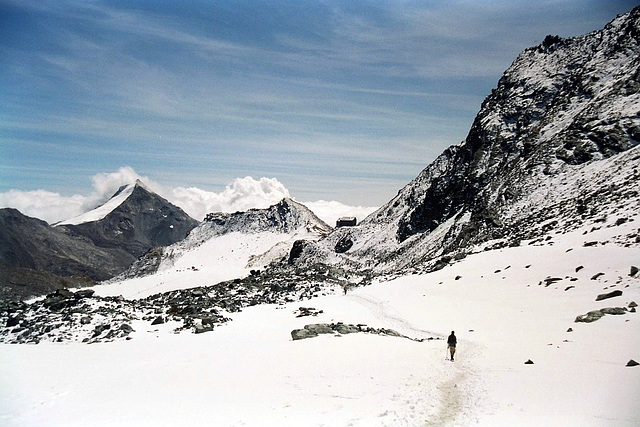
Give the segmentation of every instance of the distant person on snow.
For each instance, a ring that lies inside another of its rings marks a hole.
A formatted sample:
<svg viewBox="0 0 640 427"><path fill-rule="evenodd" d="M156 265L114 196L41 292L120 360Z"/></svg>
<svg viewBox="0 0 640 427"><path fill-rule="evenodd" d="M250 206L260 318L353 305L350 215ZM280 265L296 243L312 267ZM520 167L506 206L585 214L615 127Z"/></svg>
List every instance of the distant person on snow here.
<svg viewBox="0 0 640 427"><path fill-rule="evenodd" d="M453 330L447 340L449 352L450 352L451 359L449 360L454 361L454 357L456 349L457 339Z"/></svg>

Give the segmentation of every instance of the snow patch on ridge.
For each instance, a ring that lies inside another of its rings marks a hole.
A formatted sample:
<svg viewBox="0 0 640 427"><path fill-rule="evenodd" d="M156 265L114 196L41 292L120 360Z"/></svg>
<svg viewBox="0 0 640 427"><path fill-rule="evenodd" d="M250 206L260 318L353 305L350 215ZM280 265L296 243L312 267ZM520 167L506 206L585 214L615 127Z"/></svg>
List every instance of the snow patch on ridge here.
<svg viewBox="0 0 640 427"><path fill-rule="evenodd" d="M73 218L56 223L55 226L66 225L78 225L89 222L95 222L104 218L127 200L134 190L136 185L141 185L140 181L137 181L136 184L132 184L121 187L106 203L90 211L77 216Z"/></svg>

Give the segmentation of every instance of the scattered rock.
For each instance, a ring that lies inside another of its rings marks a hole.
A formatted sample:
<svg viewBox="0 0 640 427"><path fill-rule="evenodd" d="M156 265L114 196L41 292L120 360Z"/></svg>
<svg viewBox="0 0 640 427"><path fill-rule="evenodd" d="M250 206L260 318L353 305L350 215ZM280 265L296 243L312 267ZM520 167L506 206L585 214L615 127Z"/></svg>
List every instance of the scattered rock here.
<svg viewBox="0 0 640 427"><path fill-rule="evenodd" d="M600 294L596 297L596 301L599 301L615 297L620 296L624 293L623 292L619 290L615 290L613 291L608 293Z"/></svg>
<svg viewBox="0 0 640 427"><path fill-rule="evenodd" d="M626 367L632 367L640 365L640 363L632 359L627 362Z"/></svg>
<svg viewBox="0 0 640 427"><path fill-rule="evenodd" d="M554 283L555 283L562 280L562 278L554 277L553 278L549 277L543 280L545 283L545 287L547 287Z"/></svg>
<svg viewBox="0 0 640 427"><path fill-rule="evenodd" d="M323 313L323 310L317 310L314 308L299 307L296 317L316 316ZM293 313L296 314L296 312Z"/></svg>
<svg viewBox="0 0 640 427"><path fill-rule="evenodd" d="M630 308L634 308L638 306L638 305L635 301L631 301L628 306Z"/></svg>
<svg viewBox="0 0 640 427"><path fill-rule="evenodd" d="M588 242L584 242L583 246L586 247L590 247L595 246L599 243L596 241L592 241Z"/></svg>
<svg viewBox="0 0 640 427"><path fill-rule="evenodd" d="M596 280L600 277L604 275L606 273L600 272L591 277L591 280Z"/></svg>
<svg viewBox="0 0 640 427"><path fill-rule="evenodd" d="M572 285L573 286L569 286L564 289L566 291L570 290L571 289L576 287Z"/></svg>
<svg viewBox="0 0 640 427"><path fill-rule="evenodd" d="M581 265L575 268L575 272L578 272L584 268L585 267Z"/></svg>

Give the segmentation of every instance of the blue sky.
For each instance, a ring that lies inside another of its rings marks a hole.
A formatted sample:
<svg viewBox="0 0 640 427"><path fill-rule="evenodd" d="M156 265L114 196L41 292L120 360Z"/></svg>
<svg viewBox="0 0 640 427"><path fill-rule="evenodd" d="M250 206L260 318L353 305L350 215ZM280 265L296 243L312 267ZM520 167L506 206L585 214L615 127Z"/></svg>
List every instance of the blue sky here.
<svg viewBox="0 0 640 427"><path fill-rule="evenodd" d="M628 1L286 1L0 1L0 192L46 190L68 196L88 193L92 176L128 167L162 185L220 191L237 177L277 178L297 200L330 200L373 207L385 203L445 148L464 139L483 100L519 52L542 41L546 35L576 36L601 28L618 14L629 11L636 3Z"/></svg>

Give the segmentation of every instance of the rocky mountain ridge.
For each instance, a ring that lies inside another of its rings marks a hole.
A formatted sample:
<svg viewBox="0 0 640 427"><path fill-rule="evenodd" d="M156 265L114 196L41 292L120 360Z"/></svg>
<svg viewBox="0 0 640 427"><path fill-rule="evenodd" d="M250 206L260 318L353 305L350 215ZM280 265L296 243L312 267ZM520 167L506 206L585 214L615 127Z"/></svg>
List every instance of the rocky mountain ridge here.
<svg viewBox="0 0 640 427"><path fill-rule="evenodd" d="M405 269L431 268L438 265L441 257L464 256L464 252L490 241L501 240L503 245L514 244L520 239L534 236L546 220L555 220L560 230L597 214L598 209L614 209L637 205L637 149L632 150L640 141L640 7L615 19L603 29L583 36L566 39L549 36L539 45L523 51L501 78L496 89L485 99L465 141L449 148L398 193L395 198L365 219L358 227L337 230L321 242L306 245L296 260L298 266L319 262L387 273ZM614 205L605 195L614 196L622 205ZM620 161L607 161L620 155Z"/></svg>

